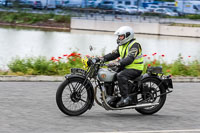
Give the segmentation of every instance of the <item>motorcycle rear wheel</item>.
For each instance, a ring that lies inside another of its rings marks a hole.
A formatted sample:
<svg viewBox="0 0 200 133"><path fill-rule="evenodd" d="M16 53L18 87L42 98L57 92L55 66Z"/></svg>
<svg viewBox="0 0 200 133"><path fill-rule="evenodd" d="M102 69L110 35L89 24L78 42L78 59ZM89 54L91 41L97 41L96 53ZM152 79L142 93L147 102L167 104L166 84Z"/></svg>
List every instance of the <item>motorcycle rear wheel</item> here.
<svg viewBox="0 0 200 133"><path fill-rule="evenodd" d="M56 97L56 102L59 109L65 114L71 116L77 116L82 114L86 112L89 108L92 103L92 95L90 91L90 87L87 85L83 85L84 81L83 79L79 78L72 78L74 79L66 80L61 84L57 90ZM78 91L78 87L79 89L81 88L82 92Z"/></svg>
<svg viewBox="0 0 200 133"><path fill-rule="evenodd" d="M149 101L146 102L149 103L147 102L154 103L159 103L159 104L154 106L141 108L136 108L135 110L140 113L144 115L151 115L159 111L163 106L166 100L166 94L163 93L167 93L166 92L166 91L165 87L161 84L159 83L162 82L157 79L151 78L147 78L149 79L144 79L142 82L143 84L147 84L151 91L150 90L149 97ZM141 94L140 97L138 94L137 98L137 102L141 102L140 101L144 100L144 98ZM163 95L161 94L165 94ZM150 97L151 95L151 99ZM162 96L159 96L160 95ZM157 97L158 96L160 97Z"/></svg>

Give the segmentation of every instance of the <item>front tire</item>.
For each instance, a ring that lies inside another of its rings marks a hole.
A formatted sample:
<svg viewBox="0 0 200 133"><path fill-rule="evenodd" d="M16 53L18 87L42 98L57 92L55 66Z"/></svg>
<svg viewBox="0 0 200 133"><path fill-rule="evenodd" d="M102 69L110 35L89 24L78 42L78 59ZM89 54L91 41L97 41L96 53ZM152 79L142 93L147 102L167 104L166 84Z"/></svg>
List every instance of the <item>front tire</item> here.
<svg viewBox="0 0 200 133"><path fill-rule="evenodd" d="M142 82L143 86L144 84L148 85L149 90L150 88L148 99L149 97L149 101L147 102L154 103L159 103L159 104L154 106L141 108L136 108L135 110L140 113L146 115L151 115L159 111L163 106L166 100L166 94L163 93L166 93L166 89L165 88L158 79L152 78L147 78L149 79L144 79ZM138 95L137 98L137 102L139 102L145 99L142 95ZM162 96L159 96L160 95Z"/></svg>
<svg viewBox="0 0 200 133"><path fill-rule="evenodd" d="M71 116L77 116L82 114L88 110L91 106L91 104L93 104L92 94L90 90L91 89L93 89L88 85L83 85L84 81L84 79L80 78L74 78L66 80L58 87L56 95L56 100L58 108L65 114ZM78 90L81 89L82 91Z"/></svg>

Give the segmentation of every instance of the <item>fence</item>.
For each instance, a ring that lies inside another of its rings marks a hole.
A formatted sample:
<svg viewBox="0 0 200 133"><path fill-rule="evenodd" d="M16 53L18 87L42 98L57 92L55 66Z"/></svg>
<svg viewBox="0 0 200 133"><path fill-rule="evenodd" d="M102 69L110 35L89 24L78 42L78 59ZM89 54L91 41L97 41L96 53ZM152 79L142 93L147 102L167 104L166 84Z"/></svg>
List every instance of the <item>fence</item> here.
<svg viewBox="0 0 200 133"><path fill-rule="evenodd" d="M180 19L172 18L164 18L164 16L163 15L151 16L145 16L145 14L124 14L116 13L115 11L107 10L76 10L78 11L74 11L74 15L77 16L73 18L82 19L93 20L110 21L134 22L152 23L165 23L182 22L178 20ZM157 15L155 14L154 14L152 15Z"/></svg>

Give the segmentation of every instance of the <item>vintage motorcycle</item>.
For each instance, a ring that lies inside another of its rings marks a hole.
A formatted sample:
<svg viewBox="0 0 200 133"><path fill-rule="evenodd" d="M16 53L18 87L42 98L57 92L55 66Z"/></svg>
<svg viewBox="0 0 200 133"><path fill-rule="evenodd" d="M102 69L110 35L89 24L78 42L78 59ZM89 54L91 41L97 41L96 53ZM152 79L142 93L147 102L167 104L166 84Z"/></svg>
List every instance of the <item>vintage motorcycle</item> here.
<svg viewBox="0 0 200 133"><path fill-rule="evenodd" d="M170 76L164 76L162 72L162 67L148 67L146 73L134 79L129 80L128 83L130 91L129 95L133 100L133 104L123 107L116 107L116 103L120 100L120 96L118 84L116 77L117 72L115 68L105 68L106 64L102 61L98 62L96 58L86 58L85 65L88 66L87 70L76 68L71 68L71 73L65 76L66 80L63 82L61 84L57 90L56 96L56 100L58 108L65 114L71 116L77 116L82 114L89 109L91 109L94 104L95 99L96 103L107 110L115 110L134 109L142 114L149 115L153 114L160 110L163 106L166 100L166 97L168 93L172 92L173 85ZM109 101L113 96L115 100L110 103Z"/></svg>

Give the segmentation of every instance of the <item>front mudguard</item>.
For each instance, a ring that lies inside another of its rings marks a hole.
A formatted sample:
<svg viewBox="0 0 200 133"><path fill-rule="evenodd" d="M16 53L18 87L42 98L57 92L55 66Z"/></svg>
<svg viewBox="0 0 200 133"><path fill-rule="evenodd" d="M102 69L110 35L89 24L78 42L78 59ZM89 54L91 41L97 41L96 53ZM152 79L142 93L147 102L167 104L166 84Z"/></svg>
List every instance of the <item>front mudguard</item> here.
<svg viewBox="0 0 200 133"><path fill-rule="evenodd" d="M76 78L80 78L84 80L86 79L86 80L86 84L84 84L89 86L89 90L91 97L91 103L89 107L90 110L92 107L93 104L94 106L94 89L92 83L91 84L90 80L87 79L83 76L82 75L74 74L68 74L65 76L66 80L68 80L70 83L70 79Z"/></svg>

